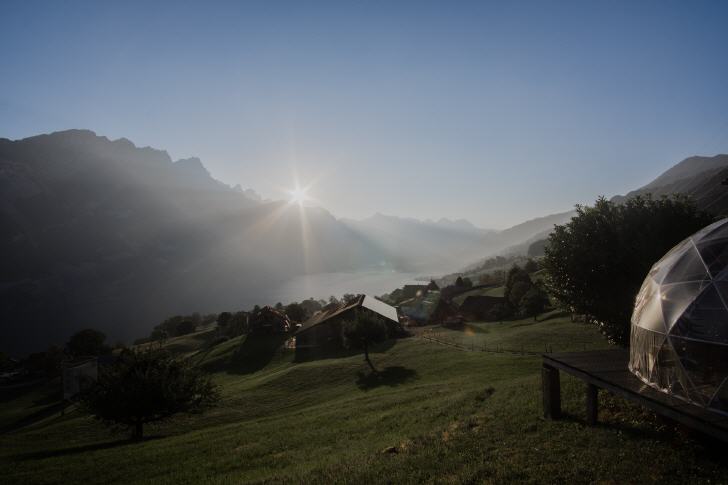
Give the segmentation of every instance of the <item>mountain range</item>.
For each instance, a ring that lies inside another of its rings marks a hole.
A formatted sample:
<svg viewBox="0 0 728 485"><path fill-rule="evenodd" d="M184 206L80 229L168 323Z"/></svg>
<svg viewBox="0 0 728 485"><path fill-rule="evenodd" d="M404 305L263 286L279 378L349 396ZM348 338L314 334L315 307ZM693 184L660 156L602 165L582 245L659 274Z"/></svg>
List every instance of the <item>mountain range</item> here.
<svg viewBox="0 0 728 485"><path fill-rule="evenodd" d="M165 151L137 146L127 139L111 140L87 130L70 130L18 140L0 139L0 275L1 351L24 352L64 341L71 332L86 327L96 327L115 339L128 340L147 334L151 326L172 314L234 310L268 302L269 289L296 276L338 272L381 271L434 274L451 271L494 253L520 247L548 233L554 225L568 221L572 211L543 217L500 231L481 229L464 220L424 221L378 214L363 220L338 219L321 207L301 207L284 201L265 201L252 190L229 186L213 178L197 157L173 161ZM677 188L701 194L701 203L718 207L725 203L717 180L728 167L728 156L717 160L692 157L662 175L662 183L648 189L657 191ZM716 193L707 200L702 193Z"/></svg>

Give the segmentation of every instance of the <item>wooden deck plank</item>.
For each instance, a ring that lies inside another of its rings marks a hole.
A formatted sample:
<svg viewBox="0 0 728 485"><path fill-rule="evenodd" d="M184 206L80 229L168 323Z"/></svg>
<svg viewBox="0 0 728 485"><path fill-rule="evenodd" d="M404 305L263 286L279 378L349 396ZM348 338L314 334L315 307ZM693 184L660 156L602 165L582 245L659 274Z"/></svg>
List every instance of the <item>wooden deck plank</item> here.
<svg viewBox="0 0 728 485"><path fill-rule="evenodd" d="M700 431L728 442L728 417L711 411L657 390L646 384L635 376L628 370L629 352L623 349L611 350L543 354L543 366L565 372L584 381L588 388L587 403L590 423L595 420L594 410L597 406L596 399L592 386L606 390Z"/></svg>

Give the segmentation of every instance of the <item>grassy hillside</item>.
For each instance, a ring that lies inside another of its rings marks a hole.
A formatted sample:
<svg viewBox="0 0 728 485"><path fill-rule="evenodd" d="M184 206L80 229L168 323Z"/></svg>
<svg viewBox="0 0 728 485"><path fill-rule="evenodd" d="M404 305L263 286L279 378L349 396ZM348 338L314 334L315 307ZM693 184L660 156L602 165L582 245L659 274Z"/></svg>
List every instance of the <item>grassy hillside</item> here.
<svg viewBox="0 0 728 485"><path fill-rule="evenodd" d="M229 370L244 339L234 339L194 356L205 368L222 369L213 375L223 392L222 404L204 415L181 418L150 431L150 439L138 444L129 442L75 410L46 417L30 425L0 435L0 465L4 471L3 483L198 483L283 482L314 483L351 482L428 482L504 481L568 483L601 481L610 483L643 482L727 481L728 471L721 465L722 457L709 451L709 447L622 401L602 396L601 425L591 428L584 425L583 384L566 376L562 378L565 419L555 422L541 419L540 357L464 351L414 337L383 345L371 358L381 372L379 378L370 377L360 355L293 364L291 351L278 352L262 370L244 375ZM585 339L594 347L605 345L592 329L559 317L539 324L526 320L488 327L481 337L507 342L529 339L537 343ZM52 387L46 386L0 402L0 418L6 424L52 404ZM461 338L479 334L468 329Z"/></svg>

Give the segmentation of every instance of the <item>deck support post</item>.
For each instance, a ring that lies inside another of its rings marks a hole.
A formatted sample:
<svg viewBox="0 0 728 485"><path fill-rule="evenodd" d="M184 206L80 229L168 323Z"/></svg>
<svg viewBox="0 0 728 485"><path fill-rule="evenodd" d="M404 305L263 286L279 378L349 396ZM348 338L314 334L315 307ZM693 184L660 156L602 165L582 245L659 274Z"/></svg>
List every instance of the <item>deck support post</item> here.
<svg viewBox="0 0 728 485"><path fill-rule="evenodd" d="M545 419L559 419L561 416L560 381L559 370L547 364L543 364L542 369L543 410Z"/></svg>
<svg viewBox="0 0 728 485"><path fill-rule="evenodd" d="M594 384L586 383L586 417L588 425L595 425L598 420L598 389Z"/></svg>

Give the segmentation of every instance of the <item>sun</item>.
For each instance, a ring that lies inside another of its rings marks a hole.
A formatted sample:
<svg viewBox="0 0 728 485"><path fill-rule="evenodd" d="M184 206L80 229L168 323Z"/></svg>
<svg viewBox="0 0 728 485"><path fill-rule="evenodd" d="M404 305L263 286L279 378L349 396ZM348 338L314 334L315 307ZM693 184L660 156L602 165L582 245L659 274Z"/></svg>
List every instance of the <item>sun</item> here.
<svg viewBox="0 0 728 485"><path fill-rule="evenodd" d="M302 188L297 185L295 189L289 191L290 197L290 202L298 204L300 206L304 206L302 205L311 198L308 195L308 187Z"/></svg>

